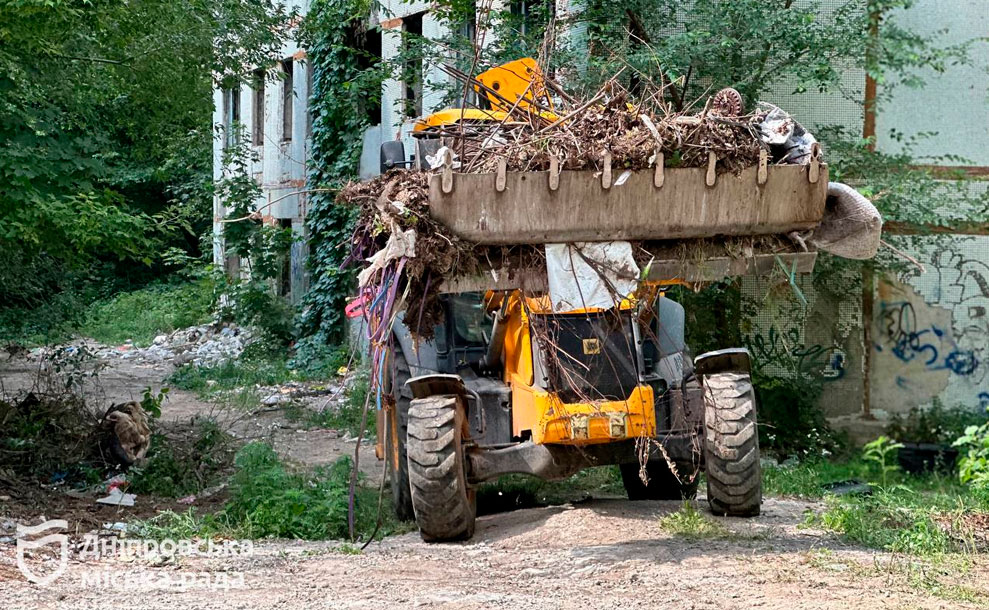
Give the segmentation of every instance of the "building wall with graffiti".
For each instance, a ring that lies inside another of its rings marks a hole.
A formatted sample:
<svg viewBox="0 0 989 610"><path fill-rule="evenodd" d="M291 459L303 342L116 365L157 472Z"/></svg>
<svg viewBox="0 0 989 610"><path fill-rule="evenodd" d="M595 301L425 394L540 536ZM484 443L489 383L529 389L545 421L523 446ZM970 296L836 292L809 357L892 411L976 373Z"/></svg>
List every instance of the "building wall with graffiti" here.
<svg viewBox="0 0 989 610"><path fill-rule="evenodd" d="M749 304L742 335L760 373L793 380L797 389L814 383L823 388L818 404L835 427L846 430L860 442L880 434L891 415L938 402L944 407L965 407L974 410L989 408L989 236L933 235L908 237L888 236L898 248L917 261L902 271L877 278L870 305L858 274L832 280L830 289L822 290L811 276L800 278L790 287L784 281L745 278L742 293ZM868 329L863 328L863 311L872 310Z"/></svg>
<svg viewBox="0 0 989 610"><path fill-rule="evenodd" d="M910 238L909 250L922 266L878 282L877 286L872 329L871 406L878 415L930 404L935 398L947 406L989 406L989 266L989 236L930 236Z"/></svg>
<svg viewBox="0 0 989 610"><path fill-rule="evenodd" d="M743 326L743 340L752 355L758 371L765 375L803 381L809 384L822 384L827 391L821 393L820 407L828 417L837 417L861 414L865 371L863 350L862 314L860 281L856 276L838 278L837 284L851 289L839 292L818 289L810 276L797 278L795 285L789 286L756 278L745 278L742 292L749 305L750 316Z"/></svg>

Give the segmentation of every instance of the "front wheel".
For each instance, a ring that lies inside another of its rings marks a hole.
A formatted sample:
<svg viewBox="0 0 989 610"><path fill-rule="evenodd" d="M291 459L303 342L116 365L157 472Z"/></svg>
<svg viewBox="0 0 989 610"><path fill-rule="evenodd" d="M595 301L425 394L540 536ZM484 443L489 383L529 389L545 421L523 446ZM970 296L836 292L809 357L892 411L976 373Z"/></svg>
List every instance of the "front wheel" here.
<svg viewBox="0 0 989 610"><path fill-rule="evenodd" d="M762 495L761 486L761 472L756 415L756 400L749 373L722 372L703 376L705 415L705 453L708 499L712 512L720 515L743 516L757 516L760 512Z"/></svg>
<svg viewBox="0 0 989 610"><path fill-rule="evenodd" d="M412 400L409 411L407 444L408 468L412 502L416 522L423 540L428 542L470 539L474 533L476 510L476 492L468 485L463 442L467 435L467 423L461 399L453 395L441 395Z"/></svg>

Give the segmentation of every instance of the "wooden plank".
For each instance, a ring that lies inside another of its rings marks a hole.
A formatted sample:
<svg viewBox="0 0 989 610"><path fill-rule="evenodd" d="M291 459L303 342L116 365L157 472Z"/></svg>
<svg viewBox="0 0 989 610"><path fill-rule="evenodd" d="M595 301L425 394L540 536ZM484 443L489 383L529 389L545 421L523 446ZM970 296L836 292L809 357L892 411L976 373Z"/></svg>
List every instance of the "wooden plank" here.
<svg viewBox="0 0 989 610"><path fill-rule="evenodd" d="M602 187L601 176L589 171L561 171L557 189L549 189L549 172L508 172L503 192L496 189L496 174L452 174L452 191L445 194L439 174L430 177L430 214L458 236L482 244L537 244L581 241L658 240L741 235L770 235L814 228L821 222L826 202L828 175L826 165L820 165L820 178L815 184L808 181L808 166L770 166L765 185L758 185L758 167L747 168L738 175L720 174L711 188L705 184L705 168L666 168L662 187L654 186L654 170L636 171L620 186Z"/></svg>
<svg viewBox="0 0 989 610"><path fill-rule="evenodd" d="M741 258L717 257L705 259L699 262L676 260L653 261L648 279L652 281L664 281L677 280L700 283L713 282L729 277L763 275L771 273L782 262L788 272L792 270L796 261L796 273L804 274L812 272L816 263L817 252L801 252L797 253L759 254ZM447 279L441 287L441 292L450 293L521 289L535 293L548 291L548 283L545 270L532 268L510 272L503 269L481 274Z"/></svg>

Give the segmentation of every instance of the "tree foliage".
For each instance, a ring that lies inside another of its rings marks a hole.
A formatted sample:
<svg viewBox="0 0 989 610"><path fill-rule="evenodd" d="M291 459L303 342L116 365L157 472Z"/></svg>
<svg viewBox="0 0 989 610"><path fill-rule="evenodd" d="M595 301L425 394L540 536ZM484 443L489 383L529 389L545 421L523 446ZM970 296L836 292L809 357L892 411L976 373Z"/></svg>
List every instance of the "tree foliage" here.
<svg viewBox="0 0 989 610"><path fill-rule="evenodd" d="M0 247L18 266L49 265L81 269L97 260L152 265L170 245L193 251L210 218L212 86L242 80L251 67L269 61L287 31L289 14L282 5L271 1L225 0L10 0L0 6ZM6 305L19 301L30 303L42 293L63 289L59 282L39 287L16 282L17 273L9 269L0 274L0 287L10 298Z"/></svg>

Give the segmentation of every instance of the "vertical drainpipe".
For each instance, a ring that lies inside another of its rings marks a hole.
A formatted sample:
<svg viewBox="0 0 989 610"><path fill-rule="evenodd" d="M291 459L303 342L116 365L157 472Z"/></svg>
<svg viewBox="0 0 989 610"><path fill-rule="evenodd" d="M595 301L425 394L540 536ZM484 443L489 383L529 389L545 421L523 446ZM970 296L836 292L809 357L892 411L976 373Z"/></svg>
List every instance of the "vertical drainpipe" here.
<svg viewBox="0 0 989 610"><path fill-rule="evenodd" d="M861 272L862 284L863 361L863 419L873 419L871 412L871 388L872 354L873 349L872 332L875 288L875 277L872 268L865 263ZM878 40L881 15L877 9L869 12L869 42L866 53L866 74L864 108L863 138L870 140L868 145L869 151L874 151L876 144L876 111L877 81L868 71L870 66L876 62L875 51Z"/></svg>

